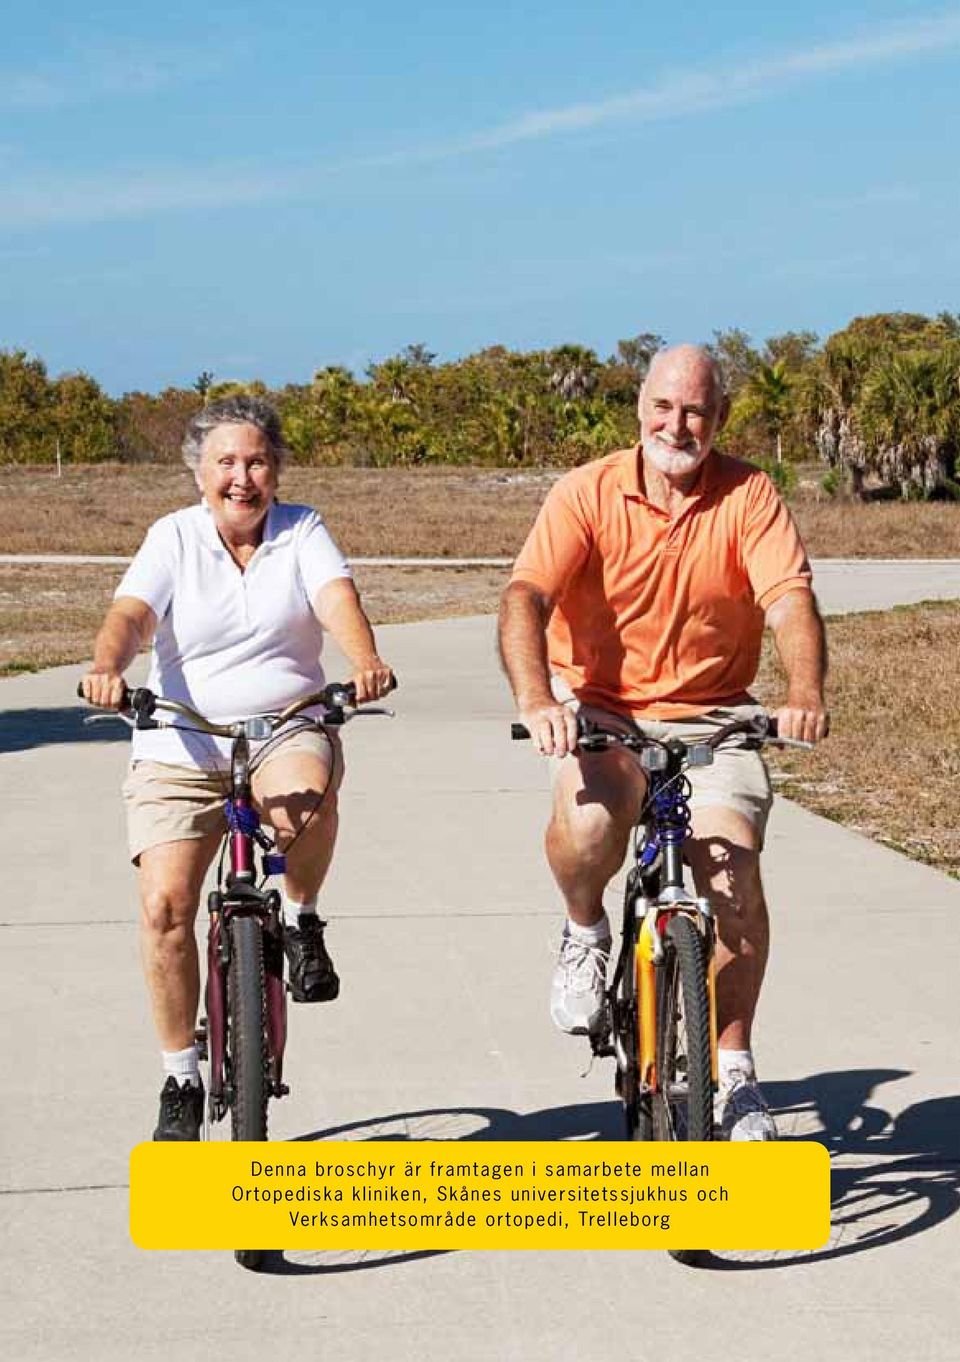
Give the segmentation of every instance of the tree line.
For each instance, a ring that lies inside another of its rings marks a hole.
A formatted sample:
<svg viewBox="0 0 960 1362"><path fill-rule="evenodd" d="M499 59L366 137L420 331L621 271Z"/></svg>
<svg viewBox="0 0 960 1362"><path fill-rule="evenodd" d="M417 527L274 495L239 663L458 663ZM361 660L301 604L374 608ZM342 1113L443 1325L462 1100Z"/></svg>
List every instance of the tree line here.
<svg viewBox="0 0 960 1362"><path fill-rule="evenodd" d="M271 389L258 380L224 383L205 370L189 388L168 388L158 394L130 392L114 400L86 373L49 376L43 361L20 350L0 352L0 463L49 463L58 453L68 461L168 462L177 460L185 422L203 403L239 390L261 394L277 405L294 459L303 463L376 466L439 463L562 467L582 463L636 439L635 393L663 339L652 332L621 340L607 359L579 344L521 353L497 346L445 363L420 343L372 365L359 377L343 366L325 366L306 384ZM915 313L890 313L858 318L823 342L811 331L788 332L755 345L745 331L716 331L710 347L722 367L732 406L722 447L765 466L786 487L795 463L819 459L828 467L827 490L844 485L860 496L868 482L905 497L957 496L960 466L960 314L944 312L933 318Z"/></svg>

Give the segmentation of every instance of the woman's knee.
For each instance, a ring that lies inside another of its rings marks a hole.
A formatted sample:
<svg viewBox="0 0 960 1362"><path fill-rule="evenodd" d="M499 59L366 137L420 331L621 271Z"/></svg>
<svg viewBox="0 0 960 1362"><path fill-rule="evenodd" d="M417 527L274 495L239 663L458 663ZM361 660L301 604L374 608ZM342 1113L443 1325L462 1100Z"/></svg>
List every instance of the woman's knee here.
<svg viewBox="0 0 960 1362"><path fill-rule="evenodd" d="M163 940L173 948L192 937L194 920L198 906L196 900L187 889L176 886L159 884L146 887L141 891L141 922L144 932L151 937Z"/></svg>
<svg viewBox="0 0 960 1362"><path fill-rule="evenodd" d="M317 791L305 791L275 802L266 812L281 849L295 838L300 842L326 842L336 835L339 815L338 797L334 790L329 789L324 793Z"/></svg>

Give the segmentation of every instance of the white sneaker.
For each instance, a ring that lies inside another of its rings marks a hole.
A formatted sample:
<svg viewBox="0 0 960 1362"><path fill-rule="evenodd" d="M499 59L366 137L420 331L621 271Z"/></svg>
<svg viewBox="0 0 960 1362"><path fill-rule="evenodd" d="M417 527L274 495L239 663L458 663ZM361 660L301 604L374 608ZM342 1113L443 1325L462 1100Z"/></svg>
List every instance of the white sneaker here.
<svg viewBox="0 0 960 1362"><path fill-rule="evenodd" d="M744 1069L734 1068L728 1072L716 1098L715 1115L721 1131L721 1138L732 1141L777 1141L778 1135L776 1124L754 1074Z"/></svg>
<svg viewBox="0 0 960 1362"><path fill-rule="evenodd" d="M552 1020L561 1031L574 1034L586 1034L596 1028L602 1016L611 941L608 937L593 945L573 938L565 928L561 943L558 962L552 979L550 1009Z"/></svg>

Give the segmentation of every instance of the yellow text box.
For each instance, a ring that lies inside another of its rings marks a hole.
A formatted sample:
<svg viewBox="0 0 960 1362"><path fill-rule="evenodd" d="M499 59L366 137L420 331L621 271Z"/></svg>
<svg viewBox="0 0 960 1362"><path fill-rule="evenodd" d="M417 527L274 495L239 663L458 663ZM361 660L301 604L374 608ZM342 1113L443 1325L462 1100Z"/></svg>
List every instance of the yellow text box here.
<svg viewBox="0 0 960 1362"><path fill-rule="evenodd" d="M829 1236L829 1156L824 1146L811 1142L715 1143L451 1142L300 1142L292 1143L143 1143L131 1151L130 1229L133 1242L146 1249L232 1249L236 1247L421 1250L462 1249L815 1249Z"/></svg>

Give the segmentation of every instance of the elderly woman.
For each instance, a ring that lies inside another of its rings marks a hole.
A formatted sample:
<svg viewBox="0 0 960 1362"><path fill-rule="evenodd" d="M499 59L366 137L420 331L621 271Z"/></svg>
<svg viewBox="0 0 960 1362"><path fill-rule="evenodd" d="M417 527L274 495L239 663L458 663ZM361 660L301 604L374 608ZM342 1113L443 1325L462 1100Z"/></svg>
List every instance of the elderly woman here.
<svg viewBox="0 0 960 1362"><path fill-rule="evenodd" d="M320 655L324 631L329 631L351 662L359 702L385 695L391 681L343 557L316 512L305 506L281 504L275 499L284 449L278 416L265 402L242 395L209 404L189 425L182 452L202 495L201 503L164 517L154 524L119 586L96 640L94 661L82 684L85 697L95 705L119 707L124 691L123 674L141 648L153 641L150 687L168 698L185 701L216 722L277 710L324 684ZM155 1140L197 1140L204 1101L194 1037L200 978L193 926L203 880L223 834L224 771L228 766L228 744L206 735L167 729L134 733L130 772L124 786L131 857L138 869L144 970L163 1056L164 1080ZM296 834L288 855L284 891L285 941L293 999L308 1003L336 998L340 983L325 947L316 898L331 859L337 827L337 792L342 766L337 742L319 730L300 731L266 750L253 775L253 797L284 845Z"/></svg>

